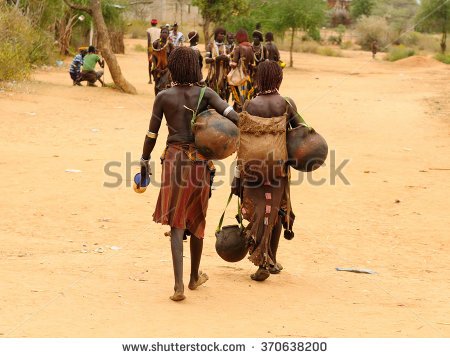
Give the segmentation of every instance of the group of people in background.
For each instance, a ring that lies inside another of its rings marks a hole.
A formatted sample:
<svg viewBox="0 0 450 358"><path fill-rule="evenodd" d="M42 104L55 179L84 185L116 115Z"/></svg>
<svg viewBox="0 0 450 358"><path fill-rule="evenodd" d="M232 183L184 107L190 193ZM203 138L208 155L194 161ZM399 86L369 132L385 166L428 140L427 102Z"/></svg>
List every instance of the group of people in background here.
<svg viewBox="0 0 450 358"><path fill-rule="evenodd" d="M81 47L78 54L74 58L71 64L69 71L70 76L73 82L73 86L82 86L81 82L86 81L88 86L96 87L96 82L98 81L104 86L103 80L101 79L104 73L103 69L104 67L104 60L100 58L94 46L89 46L88 48L84 47ZM96 67L97 63L102 69L96 71Z"/></svg>
<svg viewBox="0 0 450 358"><path fill-rule="evenodd" d="M223 99L227 102L232 96L235 111L241 111L245 100L253 98L259 92L254 80L259 64L266 60L278 62L283 67L278 49L274 41L273 33L268 32L264 35L258 28L252 34L252 42L249 41L248 33L243 28L235 33L228 32L223 27L219 27L214 30L213 38L206 46L206 54L204 58L198 46L199 40L199 35L197 31L189 32L187 38L189 45L197 54L200 68L202 70L204 61L209 67L206 79L200 80L211 88ZM151 19L151 27L147 29L148 53L148 66L149 84L154 83L155 96L161 91L172 86L172 81L168 66L168 57L174 49L185 45L186 40L183 33L178 30L178 24L158 26L158 19ZM96 80L105 85L102 81L104 62L98 55L94 46L80 48L78 53L74 58L70 67L69 73L74 85L81 86L81 81L87 81L88 86L95 86ZM232 70L238 77L238 82L229 79ZM96 71L97 62L102 69Z"/></svg>
<svg viewBox="0 0 450 358"><path fill-rule="evenodd" d="M234 109L238 111L242 110L243 103L248 99L254 98L258 91L254 81L259 64L266 60L276 61L283 67L278 49L274 41L273 33L269 32L264 35L259 29L253 30L251 43L248 34L243 28L235 33L228 32L223 27L219 27L214 30L213 38L206 46L206 54L204 59L198 46L199 40L199 35L197 31L189 32L187 39L191 48L197 53L200 67L202 69L204 61L209 67L205 81L202 79L208 87L212 88L223 100L228 101L231 95L234 102ZM158 20L152 19L151 26L147 31L149 68L149 83L155 82L155 96L161 91L173 85L168 66L168 59L172 51L176 48L184 45L185 39L183 33L179 31L177 23L173 24L171 30L169 25L158 27ZM238 81L229 80L232 70L238 77Z"/></svg>

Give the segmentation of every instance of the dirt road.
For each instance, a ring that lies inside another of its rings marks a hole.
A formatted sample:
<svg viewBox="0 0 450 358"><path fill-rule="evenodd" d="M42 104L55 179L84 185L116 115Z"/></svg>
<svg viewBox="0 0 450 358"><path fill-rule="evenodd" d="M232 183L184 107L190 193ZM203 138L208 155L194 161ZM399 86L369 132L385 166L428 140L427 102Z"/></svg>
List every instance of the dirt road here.
<svg viewBox="0 0 450 358"><path fill-rule="evenodd" d="M229 172L217 178L225 183L214 190L209 209L202 267L211 279L195 292L187 292L187 300L177 304L168 299L173 287L170 248L165 228L150 221L159 189L154 186L141 195L134 194L129 181L138 168L125 162L139 159L153 103L153 87L147 84L146 53L132 51L138 40L127 41L127 55L118 57L124 74L140 91L136 97L105 88L72 87L68 72L56 69L36 72L34 81L0 93L1 180L0 185L0 337L450 337L450 262L449 169L450 67L426 58L414 57L394 64L371 60L370 53L348 52L344 59L296 53L294 69L286 69L281 92L295 100L303 117L327 139L331 152L327 164L301 183L295 175L291 193L297 217L293 241L280 240L279 259L285 269L262 284L248 278L255 269L247 259L234 265L221 260L214 251L214 231L229 192ZM372 275L338 272L335 267L358 267L377 271ZM167 132L163 126L153 157L157 159L162 150ZM233 223L234 211L227 212L227 223ZM105 174L107 164L115 177ZM159 178L160 168L157 161L155 178ZM185 257L189 256L189 246L185 245ZM185 279L189 267L185 259ZM323 177L326 183L314 184ZM228 168L232 158L223 162Z"/></svg>

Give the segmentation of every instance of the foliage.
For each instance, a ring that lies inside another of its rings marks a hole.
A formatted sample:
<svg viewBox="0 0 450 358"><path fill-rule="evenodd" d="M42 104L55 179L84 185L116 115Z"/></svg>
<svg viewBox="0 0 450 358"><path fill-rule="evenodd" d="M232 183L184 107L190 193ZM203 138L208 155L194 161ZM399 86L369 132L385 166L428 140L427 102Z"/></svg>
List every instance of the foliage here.
<svg viewBox="0 0 450 358"><path fill-rule="evenodd" d="M294 47L294 50L300 52L307 53L311 53L316 54L320 45L316 42L312 41L302 41L299 46Z"/></svg>
<svg viewBox="0 0 450 358"><path fill-rule="evenodd" d="M441 49L442 53L445 53L446 47L447 34L450 30L450 1L446 0L422 0L421 6L416 18L417 24L417 28L421 31L429 32L433 31L437 31L442 33L441 44Z"/></svg>
<svg viewBox="0 0 450 358"><path fill-rule="evenodd" d="M137 52L145 52L147 51L147 47L146 47L141 44L137 44L134 46L134 50Z"/></svg>
<svg viewBox="0 0 450 358"><path fill-rule="evenodd" d="M439 61L450 65L450 54L446 54L438 53L440 54L436 54L435 58Z"/></svg>
<svg viewBox="0 0 450 358"><path fill-rule="evenodd" d="M291 39L290 56L290 61L289 66L293 67L293 56L292 56L295 33L300 30L306 31L311 38L317 37L317 31L323 23L325 19L325 3L320 1L312 0L275 0L268 3L264 10L267 14L266 19L266 24L276 32L280 33L284 33L289 30Z"/></svg>
<svg viewBox="0 0 450 358"><path fill-rule="evenodd" d="M323 2L312 0L275 0L269 2L266 9L267 13L267 18L266 23L270 25L275 30L279 32L284 32L288 30L294 31L301 30L307 31L311 37L311 30L320 28L323 23L325 16L325 6Z"/></svg>
<svg viewBox="0 0 450 358"><path fill-rule="evenodd" d="M418 10L419 6L416 0L377 0L373 9L372 15L376 16L385 17L390 25L394 30L398 32L402 32L406 31L409 27L413 25L414 18Z"/></svg>
<svg viewBox="0 0 450 358"><path fill-rule="evenodd" d="M0 81L5 80L23 79L28 77L32 66L47 63L51 60L54 53L53 41L46 33L33 27L30 19L23 15L19 9L0 4Z"/></svg>
<svg viewBox="0 0 450 358"><path fill-rule="evenodd" d="M322 46L314 41L295 41L293 49L295 52L308 53L325 56L339 57L343 56L342 52L338 49L331 47L326 46ZM279 47L280 50L285 50L291 48L280 42Z"/></svg>
<svg viewBox="0 0 450 358"><path fill-rule="evenodd" d="M146 31L149 26L147 21L141 20L133 20L130 24L127 29L127 33L130 34L131 38L136 39L140 38L141 39L146 39L147 37L147 33Z"/></svg>
<svg viewBox="0 0 450 358"><path fill-rule="evenodd" d="M308 29L307 33L309 37L313 40L318 42L321 41L321 37L320 30L318 27L313 27L309 29Z"/></svg>
<svg viewBox="0 0 450 358"><path fill-rule="evenodd" d="M204 23L203 26L205 38L209 38L209 28L211 24L216 25L221 25L227 22L227 20L247 14L250 10L250 0L193 0L191 5L197 6L203 18Z"/></svg>
<svg viewBox="0 0 450 358"><path fill-rule="evenodd" d="M371 16L374 5L374 0L354 0L352 1L351 10L351 15L354 21L355 20L356 20L362 16L368 16L366 17Z"/></svg>
<svg viewBox="0 0 450 358"><path fill-rule="evenodd" d="M341 42L340 48L344 50L348 50L352 49L354 45L352 41L346 41L342 43Z"/></svg>
<svg viewBox="0 0 450 358"><path fill-rule="evenodd" d="M404 45L401 45L397 46L393 46L390 48L388 53L386 57L386 60L391 61L391 62L406 58L415 55L415 53L414 49L406 47Z"/></svg>
<svg viewBox="0 0 450 358"><path fill-rule="evenodd" d="M335 49L331 47L324 46L320 46L315 53L323 56L336 57L342 57L342 53L339 49Z"/></svg>
<svg viewBox="0 0 450 358"><path fill-rule="evenodd" d="M213 23L218 24L226 21L229 17L233 16L238 15L244 11L249 9L249 1L245 0L193 0L192 3L193 5L198 7L204 19L209 19Z"/></svg>
<svg viewBox="0 0 450 358"><path fill-rule="evenodd" d="M375 40L378 42L378 45L381 50L390 44L392 36L391 30L385 18L378 17L372 16L370 17L362 16L358 21L355 28L358 38L357 42L362 48L366 50L370 50L372 42Z"/></svg>

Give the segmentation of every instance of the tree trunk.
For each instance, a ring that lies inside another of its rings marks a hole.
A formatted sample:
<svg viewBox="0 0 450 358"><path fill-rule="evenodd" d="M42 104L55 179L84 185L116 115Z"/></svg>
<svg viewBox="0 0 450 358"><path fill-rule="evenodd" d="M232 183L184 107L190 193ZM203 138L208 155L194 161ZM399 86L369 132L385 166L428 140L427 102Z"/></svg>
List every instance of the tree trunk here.
<svg viewBox="0 0 450 358"><path fill-rule="evenodd" d="M70 54L69 50L72 33L73 26L75 25L77 19L77 15L69 17L71 15L67 14L59 20L56 21L56 28L57 40L59 44L60 50L61 55L65 56Z"/></svg>
<svg viewBox="0 0 450 358"><path fill-rule="evenodd" d="M289 67L293 67L293 58L294 42L295 32L295 28L292 28L291 38L290 49L290 62Z"/></svg>
<svg viewBox="0 0 450 358"><path fill-rule="evenodd" d="M444 28L442 36L440 45L442 53L445 54L446 50L446 46L447 34L446 29Z"/></svg>
<svg viewBox="0 0 450 358"><path fill-rule="evenodd" d="M209 36L210 36L209 32L210 24L210 20L209 18L205 18L203 22L203 29L205 45L205 51L209 41Z"/></svg>
<svg viewBox="0 0 450 358"><path fill-rule="evenodd" d="M124 35L124 33L120 31L109 31L110 38L111 42L111 48L114 54L125 54Z"/></svg>
<svg viewBox="0 0 450 358"><path fill-rule="evenodd" d="M105 60L108 65L111 75L115 85L120 89L126 93L133 94L137 94L136 88L126 80L122 74L120 67L114 54L111 49L111 45L108 31L103 17L100 0L90 0L92 15L96 25L98 37L98 44L102 54Z"/></svg>
<svg viewBox="0 0 450 358"><path fill-rule="evenodd" d="M183 24L183 2L181 2L180 7L180 26L184 25Z"/></svg>

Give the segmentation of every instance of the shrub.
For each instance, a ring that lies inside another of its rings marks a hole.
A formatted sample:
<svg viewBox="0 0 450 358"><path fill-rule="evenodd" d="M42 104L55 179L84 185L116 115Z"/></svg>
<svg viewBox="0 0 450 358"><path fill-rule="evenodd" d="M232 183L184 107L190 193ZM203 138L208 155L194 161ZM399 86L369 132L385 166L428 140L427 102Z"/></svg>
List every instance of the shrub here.
<svg viewBox="0 0 450 358"><path fill-rule="evenodd" d="M439 61L450 65L450 54L444 54L440 53L436 55L435 58Z"/></svg>
<svg viewBox="0 0 450 358"><path fill-rule="evenodd" d="M316 52L317 54L325 56L336 57L342 57L342 54L340 50L329 47L319 47Z"/></svg>
<svg viewBox="0 0 450 358"><path fill-rule="evenodd" d="M0 81L9 80L23 79L27 78L33 65L39 65L47 63L52 60L55 52L52 39L47 34L40 30L33 27L28 18L15 8L0 4Z"/></svg>
<svg viewBox="0 0 450 358"><path fill-rule="evenodd" d="M393 37L392 32L385 18L378 17L372 16L370 17L362 16L358 21L356 25L356 32L359 37L357 43L361 45L364 50L370 50L372 42L375 40L377 41L380 48L381 49L385 48L391 41L392 37Z"/></svg>
<svg viewBox="0 0 450 358"><path fill-rule="evenodd" d="M318 28L311 28L313 29L309 29L307 33L310 38L315 41L319 41L318 42L321 40L321 36L320 31Z"/></svg>
<svg viewBox="0 0 450 358"><path fill-rule="evenodd" d="M418 46L419 50L431 52L438 52L441 50L440 45L440 36L436 37L435 35L427 34L420 34L417 46Z"/></svg>
<svg viewBox="0 0 450 358"><path fill-rule="evenodd" d="M352 41L346 41L342 43L341 42L340 48L346 50L351 49L353 48L353 44Z"/></svg>
<svg viewBox="0 0 450 358"><path fill-rule="evenodd" d="M417 46L419 42L421 34L417 32L408 32L399 37L399 41L401 45L402 44L406 46Z"/></svg>
<svg viewBox="0 0 450 358"><path fill-rule="evenodd" d="M134 50L137 52L146 52L147 50L147 48L141 44L137 44L134 46Z"/></svg>
<svg viewBox="0 0 450 358"><path fill-rule="evenodd" d="M317 43L313 41L305 41L300 44L297 50L300 52L309 53L317 53L317 50L319 47L318 43Z"/></svg>
<svg viewBox="0 0 450 358"><path fill-rule="evenodd" d="M148 27L149 27L148 22L141 20L136 20L130 23L126 31L130 36L130 37L134 39L142 39L147 38L147 33L146 31Z"/></svg>
<svg viewBox="0 0 450 358"><path fill-rule="evenodd" d="M338 57L343 57L342 53L339 49L335 49L331 47L324 46L320 46L317 42L311 41L305 41L294 47L294 51L298 52L309 53L325 56Z"/></svg>
<svg viewBox="0 0 450 358"><path fill-rule="evenodd" d="M341 43L341 39L339 37L332 35L331 34L328 38L328 43L335 45L337 45Z"/></svg>
<svg viewBox="0 0 450 358"><path fill-rule="evenodd" d="M392 46L389 51L389 52L386 57L386 60L391 61L395 61L409 57L414 55L415 53L414 49L406 47L404 45L401 45L397 46Z"/></svg>

